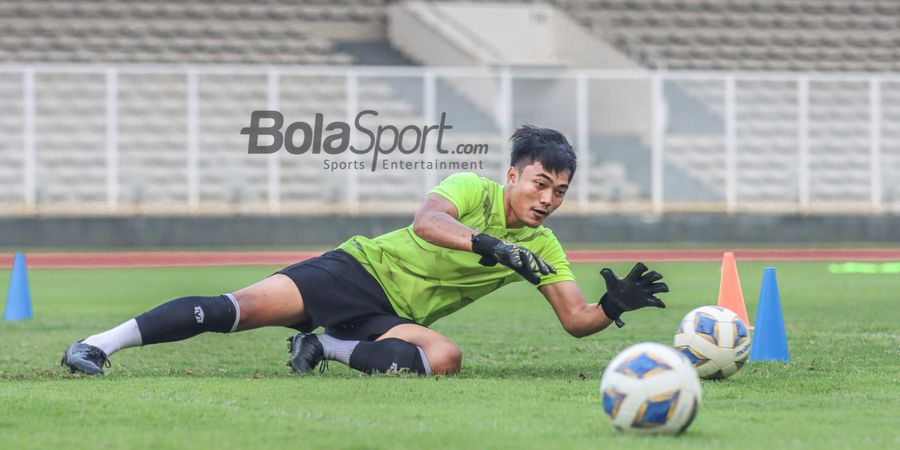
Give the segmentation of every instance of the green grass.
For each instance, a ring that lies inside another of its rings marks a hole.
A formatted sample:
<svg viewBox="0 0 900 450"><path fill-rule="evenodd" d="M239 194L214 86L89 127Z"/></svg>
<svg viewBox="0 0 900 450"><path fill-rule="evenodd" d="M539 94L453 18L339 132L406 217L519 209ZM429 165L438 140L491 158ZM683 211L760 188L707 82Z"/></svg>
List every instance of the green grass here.
<svg viewBox="0 0 900 450"><path fill-rule="evenodd" d="M900 448L900 316L896 275L830 275L826 263L776 263L792 358L790 363L751 363L729 380L703 383L704 397L697 419L681 437L638 437L616 433L609 425L598 400L599 373L618 350L640 341L670 342L679 318L696 306L715 303L718 286L718 263L669 263L652 265L665 274L672 291L665 298L670 308L626 313L627 326L578 340L565 334L547 303L524 282L505 288L433 326L456 341L464 351L464 370L457 376L425 378L409 376L362 376L333 362L328 372L307 377L291 376L285 366L287 329L273 328L228 335L206 334L185 342L127 350L112 356L112 367L104 377L71 376L57 365L62 351L73 341L115 325L163 301L186 295L209 295L234 290L272 273L275 267L256 267L30 271L35 319L0 323L0 448L516 448L766 448ZM763 263L739 263L749 314L754 317ZM602 294L597 263L575 266L582 287L591 299ZM628 264L612 264L617 271L626 271ZM0 271L3 288L10 272Z"/></svg>

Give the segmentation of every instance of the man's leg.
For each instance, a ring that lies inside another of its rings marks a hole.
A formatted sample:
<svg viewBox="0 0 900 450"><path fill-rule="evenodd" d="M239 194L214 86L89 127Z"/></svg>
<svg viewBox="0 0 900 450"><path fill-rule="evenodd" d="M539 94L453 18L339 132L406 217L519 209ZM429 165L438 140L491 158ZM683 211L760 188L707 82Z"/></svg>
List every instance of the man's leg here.
<svg viewBox="0 0 900 450"><path fill-rule="evenodd" d="M459 372L461 366L462 354L458 346L448 338L428 328L413 324L402 324L394 327L372 342L339 340L327 335L315 335L301 334L293 338L291 366L296 370L308 373L321 359L336 360L365 373L380 372L396 372L404 369L422 374L438 374Z"/></svg>
<svg viewBox="0 0 900 450"><path fill-rule="evenodd" d="M308 320L300 293L292 280L284 275L276 274L253 285L230 294L213 297L183 297L160 305L112 329L89 337L83 341L73 344L65 353L62 362L74 372L78 371L93 374L100 373L109 356L124 348L183 340L208 331L226 333L273 325L291 325Z"/></svg>
<svg viewBox="0 0 900 450"><path fill-rule="evenodd" d="M374 344L389 339L398 339L415 346L423 353L432 372L436 374L456 373L461 369L462 353L459 347L447 337L426 327L414 324L401 324L391 329L376 340Z"/></svg>
<svg viewBox="0 0 900 450"><path fill-rule="evenodd" d="M410 324L402 324L390 329L373 342L361 342L350 357L351 367L356 358L362 368L371 365L374 370L380 370L379 361L389 360L392 355L401 355L404 351L398 342L407 347L415 347L427 367L431 368L431 373L457 373L462 365L462 352L457 345L446 336L420 325ZM369 364L364 363L367 359ZM363 370L358 367L353 368Z"/></svg>
<svg viewBox="0 0 900 450"><path fill-rule="evenodd" d="M240 319L235 331L243 331L268 326L291 326L311 320L305 309L303 300L296 284L288 276L281 274L275 274L255 284L232 293L240 306Z"/></svg>

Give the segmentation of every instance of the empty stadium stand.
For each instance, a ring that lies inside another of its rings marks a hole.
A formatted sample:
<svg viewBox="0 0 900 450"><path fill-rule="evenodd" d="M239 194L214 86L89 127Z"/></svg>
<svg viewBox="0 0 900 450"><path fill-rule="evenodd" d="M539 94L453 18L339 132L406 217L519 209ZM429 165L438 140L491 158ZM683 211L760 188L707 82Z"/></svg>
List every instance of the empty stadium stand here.
<svg viewBox="0 0 900 450"><path fill-rule="evenodd" d="M564 5L574 17L633 58L648 67L666 69L888 71L900 69L900 52L897 19L900 14L900 3L888 0L738 0L732 1L698 0L599 0L572 1L558 0L557 4Z"/></svg>
<svg viewBox="0 0 900 450"><path fill-rule="evenodd" d="M347 181L321 169L322 158L295 158L276 155L278 170L271 173L269 158L246 154L246 137L236 132L248 123L250 111L268 107L268 81L264 68L253 74L195 74L197 136L188 136L189 80L186 70L116 72L116 151L112 162L107 152L107 75L102 65L93 73L57 73L50 67L34 75L35 202L39 210L80 212L108 205L108 165L116 166L116 209L127 211L183 211L188 204L202 205L204 211L246 212L269 211L270 174L278 176L278 195L286 210L324 210L346 198ZM15 63L166 64L209 64L334 66L354 63L353 55L337 50L337 40L349 42L384 33L383 1L212 1L190 2L162 1L60 1L32 2L0 0L0 62ZM0 202L14 208L22 202L24 178L23 75L9 73L0 78L4 139L0 149L2 191ZM332 120L347 119L345 78L285 75L277 78L278 106L290 121L310 120L317 111ZM398 122L422 122L422 112L398 95L385 80L359 78L359 105L376 105L383 119ZM406 191L392 177L380 177L364 185L386 202L417 199L420 191ZM195 141L196 155L188 149Z"/></svg>
<svg viewBox="0 0 900 450"><path fill-rule="evenodd" d="M272 100L268 67L297 68L395 64L441 65L421 42L388 43L390 0L239 1L235 0L40 1L0 0L0 64L42 68L31 75L19 70L0 71L0 209L21 212L28 185L25 167L34 167L34 201L38 211L108 211L111 204L121 212L186 211L245 213L273 211L273 191L280 211L409 211L424 190L449 172L331 173L322 169L323 158L297 158L282 152L272 158L246 154L246 137L236 133L235 124L246 126L250 111L274 105L290 120L310 120L317 111L332 120L348 119L348 80L339 73L307 74L286 70L275 78L277 97ZM774 79L736 76L734 124L738 204L781 203L794 208L804 194L813 205L872 205L872 166L881 167L882 202L900 207L900 81L880 81L879 160L871 160L870 75L900 70L900 3L888 0L732 0L553 0L549 3L640 67L665 70L726 71L864 72L854 79L809 81L806 132L800 137L800 83L783 75ZM665 81L665 199L672 201L723 203L726 196L726 99L723 79ZM592 84L587 193L590 203L648 202L650 196L648 83L630 86L643 113L634 115L602 95L626 89ZM491 80L472 98L459 92L465 81L438 78L433 108L454 111L456 143L489 143L485 174L499 179L505 163L505 139L498 111L499 84ZM355 109L376 108L382 115L372 124L422 124L426 117L423 79L412 77L359 76ZM543 84L514 81L513 122L551 123L575 140L574 92L571 80ZM616 117L637 123L638 130L603 131L595 122L613 123ZM25 125L29 106L34 117L33 163L28 161ZM115 79L115 114L110 119L107 88ZM808 162L804 173L799 149L801 137L807 142ZM188 67L234 67L233 71L188 71ZM80 63L89 69L72 71L54 64ZM198 133L192 136L188 124L193 106ZM33 83L33 104L25 98L27 80ZM490 65L498 63L461 60L457 64ZM191 89L196 89L196 105L190 105ZM132 68L107 72L107 65Z"/></svg>
<svg viewBox="0 0 900 450"><path fill-rule="evenodd" d="M711 0L592 0L573 2L559 0L576 19L645 67L660 69L749 71L894 72L900 69L900 26L900 4L892 1L868 0L849 2L829 0L755 0L722 2ZM845 204L866 205L871 199L872 165L881 166L882 199L893 203L900 195L900 186L897 182L900 124L895 120L900 112L889 99L897 96L897 83L881 82L881 160L873 162L870 151L870 86L866 78L855 81L812 81L808 88L808 158L809 202L828 205ZM801 194L799 184L799 87L796 81L737 80L735 118L738 202L762 201L795 203ZM720 196L725 196L724 83L720 81L675 81L669 87L668 103L671 116L690 109L678 91L701 103L698 119L717 117L718 125L699 133L696 129L669 129L666 138L667 162L685 171Z"/></svg>

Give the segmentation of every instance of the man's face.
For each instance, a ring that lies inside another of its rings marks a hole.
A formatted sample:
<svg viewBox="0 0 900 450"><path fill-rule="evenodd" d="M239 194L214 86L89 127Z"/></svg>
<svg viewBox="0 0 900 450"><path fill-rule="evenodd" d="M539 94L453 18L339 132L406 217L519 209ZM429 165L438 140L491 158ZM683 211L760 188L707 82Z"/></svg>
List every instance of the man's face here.
<svg viewBox="0 0 900 450"><path fill-rule="evenodd" d="M520 169L511 166L507 175L507 180L509 200L509 209L507 213L507 226L515 228L521 226L537 227L554 211L561 205L568 189L571 176L571 171L553 172L546 170L540 162L535 162Z"/></svg>

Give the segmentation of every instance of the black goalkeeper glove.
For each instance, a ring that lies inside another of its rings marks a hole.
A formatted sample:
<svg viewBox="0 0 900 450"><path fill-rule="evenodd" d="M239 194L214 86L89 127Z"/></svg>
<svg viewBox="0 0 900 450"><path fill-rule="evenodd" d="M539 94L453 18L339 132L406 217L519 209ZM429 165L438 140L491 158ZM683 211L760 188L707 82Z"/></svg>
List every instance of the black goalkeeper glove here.
<svg viewBox="0 0 900 450"><path fill-rule="evenodd" d="M539 284L541 275L547 275L556 272L554 268L539 257L526 248L501 240L483 233L472 236L472 251L482 256L479 263L485 266L493 266L499 263L513 270L530 282L535 285Z"/></svg>
<svg viewBox="0 0 900 450"><path fill-rule="evenodd" d="M620 318L622 313L650 306L661 308L665 308L665 304L654 294L668 292L669 288L664 282L657 282L664 277L656 271L645 273L648 269L644 264L638 262L624 279L619 279L611 269L607 268L602 269L600 273L605 280L607 291L599 302L606 316L615 321L616 325L621 328L624 324Z"/></svg>

